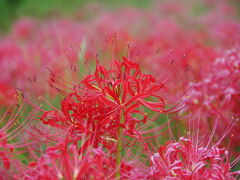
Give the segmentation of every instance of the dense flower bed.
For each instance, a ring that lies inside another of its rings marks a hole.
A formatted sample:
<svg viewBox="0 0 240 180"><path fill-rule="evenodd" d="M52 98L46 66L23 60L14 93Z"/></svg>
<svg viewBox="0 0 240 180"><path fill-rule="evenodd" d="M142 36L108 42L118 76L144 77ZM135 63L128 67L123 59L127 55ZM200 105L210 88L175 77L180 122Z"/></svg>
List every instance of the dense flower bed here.
<svg viewBox="0 0 240 180"><path fill-rule="evenodd" d="M192 2L180 4L174 1L156 4L150 9L124 8L114 11L104 11L97 7L99 14L91 19L84 18L84 11L79 21L74 17L66 19L60 18L49 21L30 18L19 19L12 27L10 32L0 38L0 104L2 115L0 122L0 179L65 179L69 180L86 179L200 179L236 179L240 174L239 156L240 78L240 22L233 6L228 1L220 0L218 1L198 1L206 8L205 12L197 14L191 10L198 5Z"/></svg>

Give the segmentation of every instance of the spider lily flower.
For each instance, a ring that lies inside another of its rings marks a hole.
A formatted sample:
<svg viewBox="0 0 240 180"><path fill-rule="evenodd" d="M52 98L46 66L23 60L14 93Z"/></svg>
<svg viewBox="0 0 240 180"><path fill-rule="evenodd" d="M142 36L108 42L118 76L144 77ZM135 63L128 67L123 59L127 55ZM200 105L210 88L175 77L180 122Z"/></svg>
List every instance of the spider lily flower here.
<svg viewBox="0 0 240 180"><path fill-rule="evenodd" d="M153 153L147 150L147 154L149 165L147 166L144 164L148 161L141 162L137 160L132 160L132 169L130 173L129 179L170 179L174 180L187 179L194 179L198 180L202 179L231 180L235 179L235 177L240 175L240 171L231 172L231 168L239 161L239 157L235 159L232 163L230 163L229 156L229 151L225 147L220 147L219 142L215 144L209 141L196 142L193 140L188 138L180 137L178 141L169 141L164 145L160 146L157 152ZM149 149L146 146L145 149Z"/></svg>
<svg viewBox="0 0 240 180"><path fill-rule="evenodd" d="M142 133L137 126L148 121L153 121L154 119L147 115L144 109L145 108L158 113L170 113L177 112L181 107L181 102L177 102L175 106L167 108L169 101L164 96L166 89L165 82L158 79L149 74L142 73L139 66L125 58L121 61L113 60L109 70L108 70L98 62L94 73L86 76L82 81L81 85L73 84L74 88L70 87L70 92L61 103L61 111L51 110L53 111L44 111L41 120L43 123L59 129L65 129L72 127L77 134L84 134L89 135L96 140L96 148L101 141L106 147L109 143L112 144L118 140L118 128L122 128L131 136L137 138ZM55 87L59 86L63 89L68 87L62 84L61 79L56 78L54 74L50 81ZM121 123L121 115L125 120Z"/></svg>
<svg viewBox="0 0 240 180"><path fill-rule="evenodd" d="M151 168L151 172L153 177L164 177L186 179L202 179L206 178L219 179L235 179L233 175L239 175L240 172L230 172L229 152L224 148L217 147L213 146L209 148L205 146L199 146L194 145L190 139L184 138L183 137L179 139L179 142L169 142L164 146L160 147L158 153L154 154L151 158L153 165Z"/></svg>
<svg viewBox="0 0 240 180"><path fill-rule="evenodd" d="M81 154L78 153L78 149L77 145L71 144L66 148L64 144L57 144L47 148L38 159L32 161L24 168L19 172L16 178L23 177L27 180L37 179L64 179L69 180L76 179L74 180L87 179L94 179L98 180L105 179L114 179L114 172L116 171L115 162L115 158L109 153L104 152L104 150L100 147L97 148L89 147L87 151ZM127 172L130 167L127 163L123 163L121 167L121 172Z"/></svg>
<svg viewBox="0 0 240 180"><path fill-rule="evenodd" d="M158 82L156 78L151 75L142 73L138 65L132 62L125 58L123 58L123 62L115 61L111 64L111 68L112 69L108 70L103 66L98 63L96 69L95 73L86 77L82 82L85 86L87 91L94 94L105 104L116 109L123 108L126 112L130 112L136 109L140 106L144 106L154 111L161 112L169 112L173 109L166 109L166 103L164 98L158 95L158 93L165 90L165 86L164 82ZM148 101L145 99L152 97L157 98L156 102L152 101Z"/></svg>
<svg viewBox="0 0 240 180"><path fill-rule="evenodd" d="M132 62L123 57L123 61L113 60L110 66L110 70L108 70L97 61L96 69L94 73L86 76L81 82L81 85L74 85L68 89L72 91L67 95L61 103L61 111L44 111L40 120L44 123L56 128L65 130L70 128L72 130L66 141L77 141L81 140L83 136L86 140L79 149L79 153L86 150L91 141L96 149L101 144L110 151L115 147L116 157L116 166L121 166L122 162L121 151L126 145L130 143L129 140L125 141L123 135L136 139L145 137L144 135L153 133L159 130L160 126L153 129L144 131L140 126L148 121L152 121L156 119L149 117L144 108L157 113L170 113L177 112L181 107L181 101L177 102L173 107L166 107L170 103L164 96L164 92L167 88L164 81L161 81L151 75L142 73L138 64ZM68 87L58 78L53 73L50 84L61 91L57 86L61 86L66 89ZM121 177L120 169L118 169L115 176L117 179Z"/></svg>
<svg viewBox="0 0 240 180"><path fill-rule="evenodd" d="M178 135L181 137L176 141L174 134L168 122L170 140L160 145L159 141L160 139L155 139L155 141L146 141L144 140L140 141L143 146L137 146L127 151L127 157L132 166L130 173L129 179L177 179L214 179L218 180L229 179L234 179L238 176L240 176L240 170L235 170L236 165L239 163L240 155L231 162L230 157L230 143L227 147L223 145L223 141L230 133L234 126L238 121L238 119L232 121L226 128L220 139L216 139L215 135L218 124L218 119L216 119L210 133L206 134L201 133L200 129L201 119L199 118L197 123L194 119L189 119L189 123L188 131L184 131L184 136ZM138 158L134 158L137 150Z"/></svg>

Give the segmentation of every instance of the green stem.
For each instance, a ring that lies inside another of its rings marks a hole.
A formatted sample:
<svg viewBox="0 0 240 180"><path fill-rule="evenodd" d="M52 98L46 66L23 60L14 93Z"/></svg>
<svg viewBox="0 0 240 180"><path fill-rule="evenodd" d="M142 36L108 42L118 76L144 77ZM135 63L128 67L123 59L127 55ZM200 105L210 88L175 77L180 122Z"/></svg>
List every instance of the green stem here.
<svg viewBox="0 0 240 180"><path fill-rule="evenodd" d="M122 157L121 150L122 152L122 140L123 132L123 128L120 126L118 130L118 137L117 144L116 159L116 163L117 171L115 175L116 179L116 180L120 180L120 169ZM124 124L125 119L124 118L124 112L125 111L121 110L120 115L120 123L121 125Z"/></svg>

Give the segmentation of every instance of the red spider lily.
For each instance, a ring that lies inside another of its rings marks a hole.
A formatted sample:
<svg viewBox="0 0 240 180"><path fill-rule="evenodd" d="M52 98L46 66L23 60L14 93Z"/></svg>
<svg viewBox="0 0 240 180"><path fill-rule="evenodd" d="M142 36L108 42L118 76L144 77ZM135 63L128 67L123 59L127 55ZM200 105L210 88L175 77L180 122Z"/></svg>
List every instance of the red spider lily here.
<svg viewBox="0 0 240 180"><path fill-rule="evenodd" d="M139 130L137 125L144 123L148 120L154 120L145 113L143 107L159 113L171 113L179 110L180 106L180 103L171 108L167 109L167 101L164 97L164 92L167 88L164 82L159 80L148 74L143 74L140 70L138 65L124 58L123 57L123 62L113 61L111 65L111 70L108 70L98 62L95 73L91 75L86 76L82 82L83 88L82 86L74 85L74 89L70 89L74 92L67 95L61 103L61 111L44 111L44 112L41 118L42 122L56 128L63 129L67 129L71 127L75 133L80 134L91 135L90 141L95 140L96 148L100 142L111 149L112 144L118 140L118 127L124 128L125 133L135 138L145 133ZM58 79L53 75L51 83L56 87L62 85L59 79ZM122 112L124 112L124 122L120 122ZM133 117L133 114L138 114L143 118L137 118Z"/></svg>
<svg viewBox="0 0 240 180"><path fill-rule="evenodd" d="M167 142L164 146L160 146L158 152L149 156L151 164L147 168L141 163L137 164L135 168L132 169L132 176L130 176L130 179L140 178L141 179L192 179L214 179L218 180L229 179L235 179L235 175L240 175L240 171L232 172L231 173L230 168L239 160L237 159L231 164L229 161L229 152L224 148L220 148L218 142L212 146L210 142L204 143L194 144L191 139L180 137L178 142L171 141Z"/></svg>
<svg viewBox="0 0 240 180"><path fill-rule="evenodd" d="M98 64L95 73L92 75L88 75L82 82L86 89L84 90L90 98L94 96L103 104L114 109L113 116L114 117L114 113L123 110L125 111L125 117L130 113L139 113L144 116L143 121L144 123L148 117L145 114L137 110L140 106L144 106L154 111L164 113L171 112L174 108L170 109L166 109L166 100L162 97L158 95L166 89L164 82L159 81L151 75L147 74L143 74L140 70L138 65L130 61L123 57L123 62L115 61L111 64L112 69L108 71L105 67ZM152 98L157 99L152 101L148 101L147 98Z"/></svg>
<svg viewBox="0 0 240 180"><path fill-rule="evenodd" d="M97 180L104 179L112 179L115 172L118 167L115 166L115 161L114 157L111 157L111 154L104 152L102 148L95 149L89 146L88 149L85 153L79 154L77 145L70 145L66 148L64 144L56 144L58 145L48 147L42 155L37 159L31 162L24 168L18 168L19 172L16 178L20 177L24 177L25 180L32 179L38 180L43 179L63 179L70 180L74 179L78 180L83 179L90 179L92 178ZM128 172L130 167L129 165L123 163L120 168L123 173ZM121 176L124 178L124 175Z"/></svg>
<svg viewBox="0 0 240 180"><path fill-rule="evenodd" d="M65 130L70 128L71 130L68 138L64 141L77 141L81 140L83 135L86 140L79 150L79 152L86 150L90 143L92 143L96 149L101 143L105 147L110 150L116 147L116 166L120 166L122 162L121 153L123 146L123 134L135 138L143 137L143 135L147 133L149 134L162 128L161 126L151 130L147 130L144 132L141 128L138 129L141 124L152 119L145 113L144 108L160 113L171 113L179 110L181 103L179 102L173 107L167 109L167 101L164 97L165 83L148 74L143 74L140 70L138 65L123 57L123 62L114 60L110 66L111 70L108 70L97 62L96 71L91 75L86 76L82 82L83 87L78 85L74 85L73 92L67 95L61 103L61 112L55 111L45 111L41 118L42 122L56 128ZM65 87L57 77L53 73L50 84L58 89L58 85ZM115 177L118 178L122 175L118 169ZM134 114L142 115L142 118L134 118ZM77 133L81 136L76 136Z"/></svg>

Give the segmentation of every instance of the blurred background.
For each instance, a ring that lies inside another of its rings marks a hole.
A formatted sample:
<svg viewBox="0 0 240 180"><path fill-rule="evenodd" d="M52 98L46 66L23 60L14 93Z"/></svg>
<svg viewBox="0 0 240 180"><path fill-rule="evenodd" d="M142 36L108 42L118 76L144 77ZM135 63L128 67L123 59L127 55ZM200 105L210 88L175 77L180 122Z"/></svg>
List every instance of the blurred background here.
<svg viewBox="0 0 240 180"><path fill-rule="evenodd" d="M124 6L129 6L143 8L151 8L151 6L157 2L166 2L166 0L158 0L160 1L149 0L100 0L47 0L35 1L33 0L0 0L0 32L4 32L8 31L11 24L17 19L21 17L29 16L41 19L49 19L50 17L71 16L76 18L81 14L81 10L89 11L89 14L94 13L90 8L86 7L86 4L92 4L96 3L101 5L105 8L111 9L115 9L120 8ZM207 7L202 4L201 1L194 1L195 6L191 10L196 13L200 13L206 11ZM229 0L230 3L233 4L239 13L238 16L240 16L240 4L238 0ZM182 0L177 3L186 3L187 1L191 2L191 0Z"/></svg>
<svg viewBox="0 0 240 180"><path fill-rule="evenodd" d="M96 3L100 4L106 8L115 9L124 6L134 6L144 8L148 7L152 2L151 0L113 0L115 1L107 0L69 0L44 0L40 1L26 0L0 0L0 31L5 32L9 29L10 25L18 18L25 16L29 16L42 19L47 19L51 17L70 16L75 17L79 14L86 4ZM91 9L85 9L85 11L89 11L89 14L93 13Z"/></svg>
<svg viewBox="0 0 240 180"><path fill-rule="evenodd" d="M60 75L67 81L76 84L95 67L96 57L100 59L102 64L109 65L109 61L117 56L126 56L141 66L144 72L153 74L170 82L167 96L171 98L171 104L182 98L184 93L189 90L189 100L186 104L186 111L182 113L176 122L181 125L175 133L179 131L185 132L188 119L198 122L198 118L201 117L201 132L210 131L216 119L220 121L220 126L216 132L216 137L221 138L232 118L238 118L240 114L239 104L240 100L240 53L240 0L234 0L40 0L0 0L0 105L2 113L11 104L21 104L23 99L22 94L37 94L37 100L45 97L56 107L61 107L60 102L65 95L61 90L66 91L65 83L59 82L52 82L52 74ZM232 133L235 137L229 137L224 143L228 145L232 143L230 147L235 155L240 151L239 140L240 123L238 120L238 126L234 126ZM158 121L154 125L158 126L162 122ZM201 107L201 115L198 114Z"/></svg>

